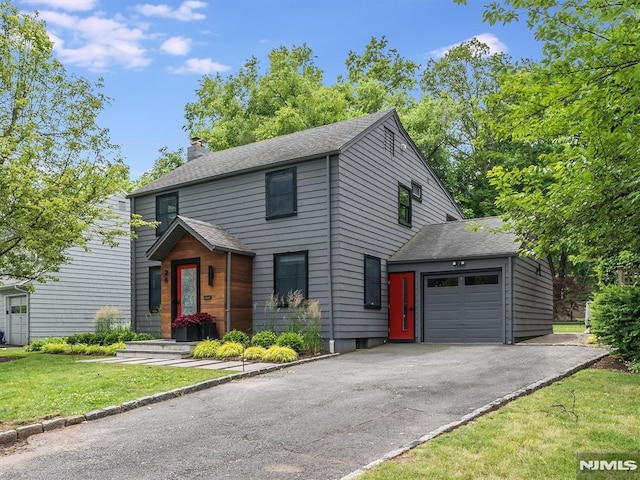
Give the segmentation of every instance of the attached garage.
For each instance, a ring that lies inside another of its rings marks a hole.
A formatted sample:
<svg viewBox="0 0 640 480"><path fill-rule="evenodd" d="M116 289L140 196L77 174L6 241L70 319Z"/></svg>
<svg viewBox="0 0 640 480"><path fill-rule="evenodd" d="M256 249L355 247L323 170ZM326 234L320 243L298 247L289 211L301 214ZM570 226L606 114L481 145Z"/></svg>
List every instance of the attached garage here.
<svg viewBox="0 0 640 480"><path fill-rule="evenodd" d="M462 275L454 274L446 274L426 275L423 284L424 305L429 307L424 310L424 342L502 342L504 331L502 284L501 271L485 271L483 272L470 272Z"/></svg>
<svg viewBox="0 0 640 480"><path fill-rule="evenodd" d="M391 257L388 264L390 288L389 307L389 340L452 343L510 343L552 332L552 278L548 262L518 256L519 245L514 234L498 230L503 225L500 219L492 217L478 220L458 221L426 226L403 247Z"/></svg>

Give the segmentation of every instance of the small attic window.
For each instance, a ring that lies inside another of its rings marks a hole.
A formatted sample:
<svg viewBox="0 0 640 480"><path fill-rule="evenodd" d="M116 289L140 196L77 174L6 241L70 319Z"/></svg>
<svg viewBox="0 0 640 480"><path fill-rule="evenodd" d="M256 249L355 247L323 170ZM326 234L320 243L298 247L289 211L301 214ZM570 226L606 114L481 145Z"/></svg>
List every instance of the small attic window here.
<svg viewBox="0 0 640 480"><path fill-rule="evenodd" d="M394 132L389 129L385 127L384 128L384 142L385 150L391 154L392 156L395 155L395 136Z"/></svg>
<svg viewBox="0 0 640 480"><path fill-rule="evenodd" d="M412 181L411 184L411 188L412 196L416 201L421 202L422 202L422 185L416 182Z"/></svg>

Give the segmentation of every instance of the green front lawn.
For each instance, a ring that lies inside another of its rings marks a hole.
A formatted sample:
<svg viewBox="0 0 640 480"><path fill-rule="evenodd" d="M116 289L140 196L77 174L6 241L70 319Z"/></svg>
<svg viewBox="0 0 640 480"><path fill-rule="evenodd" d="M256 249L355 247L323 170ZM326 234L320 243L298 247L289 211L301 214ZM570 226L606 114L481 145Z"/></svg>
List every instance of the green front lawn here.
<svg viewBox="0 0 640 480"><path fill-rule="evenodd" d="M201 369L135 365L120 365L100 363L87 363L78 361L91 357L41 354L37 352L29 353L19 349L0 350L0 357L25 357L17 360L0 361L0 432L18 423L60 416L80 414L154 394L197 383L206 380L226 376L234 372Z"/></svg>
<svg viewBox="0 0 640 480"><path fill-rule="evenodd" d="M498 410L414 449L395 460L386 462L363 476L361 480L476 479L576 479L577 467L576 453L584 451L640 451L640 375L607 370L590 369L581 371L570 377L513 402Z"/></svg>
<svg viewBox="0 0 640 480"><path fill-rule="evenodd" d="M587 327L582 323L577 323L575 324L569 324L571 325L563 324L553 324L553 333L584 333Z"/></svg>

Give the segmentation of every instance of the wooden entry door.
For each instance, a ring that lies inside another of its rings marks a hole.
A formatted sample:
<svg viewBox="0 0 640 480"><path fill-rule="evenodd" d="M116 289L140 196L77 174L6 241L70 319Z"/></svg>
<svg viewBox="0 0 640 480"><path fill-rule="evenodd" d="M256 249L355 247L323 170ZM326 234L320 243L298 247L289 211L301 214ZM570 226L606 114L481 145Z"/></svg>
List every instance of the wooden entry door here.
<svg viewBox="0 0 640 480"><path fill-rule="evenodd" d="M176 270L175 296L176 302L176 317L197 313L198 309L198 264L192 263L177 265Z"/></svg>
<svg viewBox="0 0 640 480"><path fill-rule="evenodd" d="M403 273L389 273L389 340L415 340L415 320L414 309L415 284L413 271Z"/></svg>

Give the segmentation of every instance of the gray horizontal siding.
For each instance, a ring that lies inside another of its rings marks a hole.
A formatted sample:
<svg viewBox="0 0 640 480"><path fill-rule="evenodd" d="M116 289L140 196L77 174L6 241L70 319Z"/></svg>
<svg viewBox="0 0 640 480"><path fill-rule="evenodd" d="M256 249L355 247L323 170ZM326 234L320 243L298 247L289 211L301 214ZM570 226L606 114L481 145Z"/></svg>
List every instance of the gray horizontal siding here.
<svg viewBox="0 0 640 480"><path fill-rule="evenodd" d="M460 218L459 212L430 169L426 167L421 158L412 148L411 143L394 119L390 118L385 124L378 125L341 155L339 164L332 178L333 217L332 228L334 250L333 271L335 326L338 338L388 337L387 273L386 260L426 224L444 222L447 214ZM364 255L382 258L382 308L378 310L365 309L363 305L364 285ZM412 228L398 224L398 182L410 187L412 180L422 185L423 195L422 202L412 201ZM391 155L384 147L384 126L395 133L395 155ZM399 147L402 143L408 146L405 150Z"/></svg>
<svg viewBox="0 0 640 480"><path fill-rule="evenodd" d="M538 261L525 257L515 258L514 307L514 328L515 338L524 338L552 333L553 311L553 301L552 278L549 266L546 261ZM542 273L536 273L539 265Z"/></svg>
<svg viewBox="0 0 640 480"><path fill-rule="evenodd" d="M131 315L130 290L130 238L120 236L118 246L112 248L104 244L98 239L89 240L89 252L79 247L73 247L67 252L72 258L71 262L61 266L60 271L54 274L59 280L34 285L35 290L30 299L30 340L52 336L67 336L74 333L94 330L93 317L98 310L105 306L113 306L119 309L125 322L129 323ZM125 200L120 197L115 197L107 203L117 210L119 202ZM129 202L125 201L126 210L122 212L127 218L129 214Z"/></svg>
<svg viewBox="0 0 640 480"><path fill-rule="evenodd" d="M179 192L179 214L185 216L222 226L242 241L256 254L253 266L253 286L254 320L256 325L266 324L264 306L273 289L273 254L309 250L309 297L318 299L324 312L328 311L327 268L327 237L326 218L327 214L325 160L320 159L297 164L297 216L269 220L265 219L265 173L274 169L248 173L182 188ZM136 242L135 279L134 293L136 317L136 327L141 330L159 329L159 319L148 314L148 268L160 263L148 261L144 255L156 240L155 230L147 227L139 230ZM135 198L135 210L147 220L155 219L155 195ZM285 312L279 312L278 317L282 317Z"/></svg>

